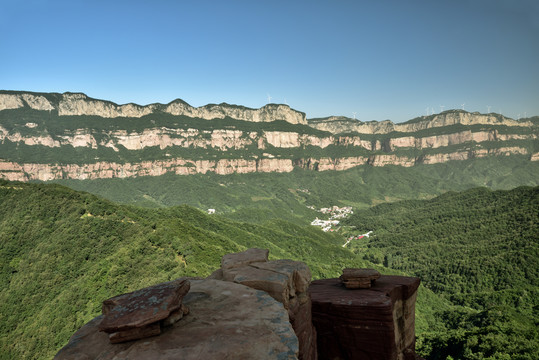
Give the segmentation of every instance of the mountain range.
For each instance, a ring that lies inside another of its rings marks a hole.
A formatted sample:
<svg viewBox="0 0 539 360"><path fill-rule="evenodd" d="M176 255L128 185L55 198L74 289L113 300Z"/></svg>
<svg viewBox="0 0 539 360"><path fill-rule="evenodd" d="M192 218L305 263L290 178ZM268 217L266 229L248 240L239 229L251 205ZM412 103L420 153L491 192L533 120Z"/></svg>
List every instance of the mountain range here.
<svg viewBox="0 0 539 360"><path fill-rule="evenodd" d="M167 104L153 104L142 106L134 104L118 105L108 101L92 99L82 93L39 93L0 91L0 178L22 181L36 180L126 178L144 176L158 176L169 173L184 175L202 173L228 174L262 172L292 172L295 168L319 171L335 170L340 171L364 165L379 167L394 165L406 167L494 156L520 155L531 161L539 161L539 117L514 120L499 114L470 113L462 110L451 110L435 115L420 117L398 125L388 121L363 122L343 117L307 119L304 113L291 109L288 105L269 104L259 109L226 104L212 105L195 108L178 99Z"/></svg>

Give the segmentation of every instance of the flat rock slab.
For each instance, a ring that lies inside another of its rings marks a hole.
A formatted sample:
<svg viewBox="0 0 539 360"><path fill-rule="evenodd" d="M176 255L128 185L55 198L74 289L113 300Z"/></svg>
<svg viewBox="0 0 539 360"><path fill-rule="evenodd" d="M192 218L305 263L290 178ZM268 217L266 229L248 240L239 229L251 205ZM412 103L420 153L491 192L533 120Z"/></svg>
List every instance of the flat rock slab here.
<svg viewBox="0 0 539 360"><path fill-rule="evenodd" d="M102 311L105 316L100 324L99 329L104 332L111 333L122 331L132 330L136 328L142 328L150 324L155 323L168 317L173 312L181 308L183 298L190 288L190 282L184 279L164 283L114 297L103 302Z"/></svg>
<svg viewBox="0 0 539 360"><path fill-rule="evenodd" d="M183 302L190 310L189 315L168 328L163 328L161 335L120 344L109 344L108 335L99 331L99 326L104 316L97 317L74 334L67 345L54 358L59 360L68 359L131 359L135 360L160 359L182 359L186 360L205 359L298 359L298 341L288 318L288 313L281 304L264 292L234 283L210 279L204 280L191 280L191 291L184 297Z"/></svg>
<svg viewBox="0 0 539 360"><path fill-rule="evenodd" d="M246 251L224 255L221 260L221 268L224 270L240 267L247 266L254 262L267 262L268 258L269 250L267 249L250 248Z"/></svg>
<svg viewBox="0 0 539 360"><path fill-rule="evenodd" d="M312 320L317 332L319 359L358 359L385 360L404 359L405 351L414 351L414 308L416 292L420 282L419 278L396 276L381 276L370 289L364 289L360 291L352 291L346 288L339 279L330 279L313 281L309 289L312 301Z"/></svg>
<svg viewBox="0 0 539 360"><path fill-rule="evenodd" d="M291 296L294 296L294 293L302 293L307 292L311 279L311 273L309 268L305 263L297 261L283 259L281 260L274 260L266 262L259 262L253 263L249 266L280 273L289 277L291 286Z"/></svg>
<svg viewBox="0 0 539 360"><path fill-rule="evenodd" d="M377 271L373 269L363 268L343 268L343 273L340 277L342 283L349 289L361 289L370 288L376 279L380 278L381 274Z"/></svg>

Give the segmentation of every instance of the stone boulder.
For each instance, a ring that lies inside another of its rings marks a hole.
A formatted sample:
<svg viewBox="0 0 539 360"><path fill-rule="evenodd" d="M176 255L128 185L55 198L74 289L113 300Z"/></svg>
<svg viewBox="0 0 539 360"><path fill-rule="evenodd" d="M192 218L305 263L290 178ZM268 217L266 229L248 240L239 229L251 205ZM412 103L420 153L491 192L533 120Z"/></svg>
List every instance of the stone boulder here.
<svg viewBox="0 0 539 360"><path fill-rule="evenodd" d="M281 303L288 312L290 321L296 333L299 343L299 358L307 360L317 359L316 342L316 331L312 323L311 312L311 301L308 290L311 279L310 269L302 262L290 260L278 260L268 261L268 250L260 249L249 249L243 252L225 255L221 260L222 267L213 273L209 278L220 279L236 283L267 292L270 296Z"/></svg>
<svg viewBox="0 0 539 360"><path fill-rule="evenodd" d="M221 264L221 269L226 270L232 269L234 268L243 267L255 262L267 262L268 260L269 250L265 249L251 248L243 252L227 254L222 257Z"/></svg>
<svg viewBox="0 0 539 360"><path fill-rule="evenodd" d="M361 268L343 268L343 273L340 277L341 282L349 289L359 289L370 288L376 279L378 279L381 275L379 272L373 269Z"/></svg>
<svg viewBox="0 0 539 360"><path fill-rule="evenodd" d="M55 356L55 360L74 359L82 360L97 359L103 360L112 359L146 360L151 359L181 359L185 360L206 359L297 359L299 349L297 338L289 321L288 311L267 293L238 284L210 279L203 280L191 280L191 289L183 299L183 304L190 308L189 315L169 327L162 329L162 333L158 336L117 344L111 344L107 334L98 330L105 317L101 315L85 325L74 334L67 345Z"/></svg>
<svg viewBox="0 0 539 360"><path fill-rule="evenodd" d="M149 287L129 293L120 295L104 301L102 305L102 312L104 317L99 326L100 331L108 332L111 343L115 343L143 338L160 334L162 326L170 325L182 318L184 314L187 314L188 310L182 303L183 298L190 288L190 282L185 279L180 279Z"/></svg>
<svg viewBox="0 0 539 360"><path fill-rule="evenodd" d="M318 354L321 359L407 360L416 358L415 351L415 302L420 279L412 277L392 276L380 276L370 289L351 290L346 288L339 279L329 279L313 281L308 289L312 299L312 319L317 332L318 348Z"/></svg>

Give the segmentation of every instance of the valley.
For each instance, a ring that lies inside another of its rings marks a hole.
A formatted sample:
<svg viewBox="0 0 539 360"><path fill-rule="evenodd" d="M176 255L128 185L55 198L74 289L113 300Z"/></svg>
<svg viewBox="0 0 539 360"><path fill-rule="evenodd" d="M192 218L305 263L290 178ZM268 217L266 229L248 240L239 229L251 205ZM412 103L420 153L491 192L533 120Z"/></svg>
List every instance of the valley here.
<svg viewBox="0 0 539 360"><path fill-rule="evenodd" d="M270 104L258 109L226 104L212 104L196 108L178 99L168 104L122 105L76 93L42 93L0 91L0 334L1 359L24 358L51 358L77 328L99 313L101 299L181 276L208 276L223 255L253 247L268 248L273 257L305 261L316 279L338 276L344 267L370 267L384 274L419 276L423 283L419 291L416 316L417 351L428 359L534 359L539 356L536 311L539 285L536 280L538 252L539 117L514 120L495 113L484 114L450 110L396 124L389 121L363 122L344 117L312 119L286 105Z"/></svg>

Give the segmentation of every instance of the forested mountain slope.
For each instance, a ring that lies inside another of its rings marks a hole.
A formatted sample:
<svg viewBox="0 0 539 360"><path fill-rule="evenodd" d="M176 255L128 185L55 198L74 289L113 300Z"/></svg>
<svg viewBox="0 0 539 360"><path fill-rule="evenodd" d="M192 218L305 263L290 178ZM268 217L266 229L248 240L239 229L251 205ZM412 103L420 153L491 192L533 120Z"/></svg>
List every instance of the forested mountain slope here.
<svg viewBox="0 0 539 360"><path fill-rule="evenodd" d="M50 358L77 328L97 314L102 300L111 296L184 275L206 276L217 267L222 254L255 246L268 248L274 258L291 258L304 261L311 267L315 278L337 276L344 267L376 267L383 273L397 273L423 276L427 285L439 294L423 287L419 294L416 314L418 347L430 359L445 359L447 355L464 359L494 358L533 359L537 352L537 222L537 188L521 188L510 191L472 190L461 194L449 193L432 200L384 204L356 214L349 222L357 226L352 232L374 229L376 235L366 242L353 241L351 250L342 246L344 239L338 235L325 233L314 227L297 226L285 221L275 220L256 225L234 222L218 216L210 216L186 206L163 209L145 209L115 204L86 193L77 192L61 186L0 182L0 306L1 358ZM447 227L456 237L447 239L443 236ZM462 230L452 232L454 225ZM469 275L475 273L475 282Z"/></svg>
<svg viewBox="0 0 539 360"><path fill-rule="evenodd" d="M351 248L366 259L383 264L388 267L401 270L421 278L425 286L449 300L457 307L452 311L438 314L440 319L446 327L445 331L426 334L422 337L419 346L429 359L445 359L447 355L462 359L537 359L539 355L539 340L537 326L539 322L539 215L539 187L521 187L508 191L492 191L481 187L460 193L449 192L431 200L417 201L406 201L390 204L382 204L367 210L357 212L345 222L355 227L353 231L364 232L371 230L376 235L351 242Z"/></svg>
<svg viewBox="0 0 539 360"><path fill-rule="evenodd" d="M234 222L217 216L209 216L191 207L183 206L164 209L144 209L119 205L86 193L77 192L59 185L41 185L0 181L0 359L49 358L64 345L75 330L101 312L101 301L112 296L183 276L207 276L212 271L220 267L220 258L227 253L242 251L250 247L268 248L273 258L289 258L306 262L310 267L314 277L335 277L347 266L363 266L365 262L348 250L341 247L342 239L338 236L325 233L314 227L304 227L277 220L258 225Z"/></svg>

